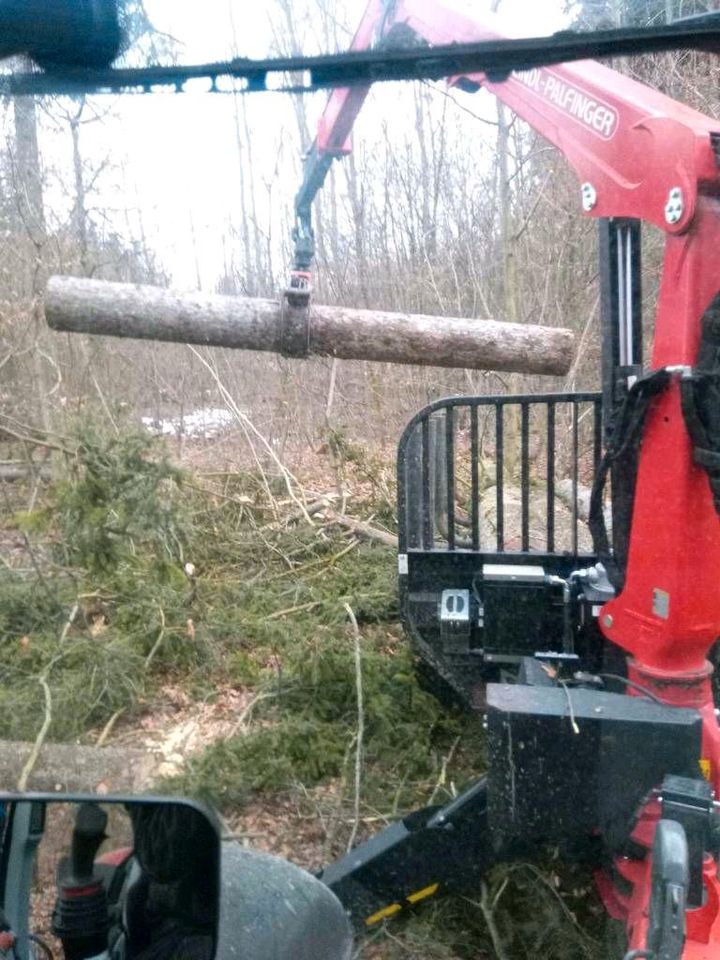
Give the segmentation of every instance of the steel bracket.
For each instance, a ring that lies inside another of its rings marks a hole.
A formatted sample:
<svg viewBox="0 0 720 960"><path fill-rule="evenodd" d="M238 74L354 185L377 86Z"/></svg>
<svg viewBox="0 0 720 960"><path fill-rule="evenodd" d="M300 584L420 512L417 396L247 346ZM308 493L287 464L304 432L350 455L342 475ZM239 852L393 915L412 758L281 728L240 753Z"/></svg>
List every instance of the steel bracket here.
<svg viewBox="0 0 720 960"><path fill-rule="evenodd" d="M308 358L310 351L310 312L309 308L311 292L311 287L308 275L295 273L291 279L291 284L284 292L281 304L280 352L284 357L293 358Z"/></svg>

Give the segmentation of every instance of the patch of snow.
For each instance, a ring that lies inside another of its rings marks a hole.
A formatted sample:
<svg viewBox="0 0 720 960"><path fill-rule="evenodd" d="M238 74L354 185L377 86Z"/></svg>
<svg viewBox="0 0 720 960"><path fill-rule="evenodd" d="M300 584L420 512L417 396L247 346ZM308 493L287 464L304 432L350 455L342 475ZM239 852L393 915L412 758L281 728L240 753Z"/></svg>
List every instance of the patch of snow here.
<svg viewBox="0 0 720 960"><path fill-rule="evenodd" d="M229 427L234 422L235 418L231 412L224 408L206 408L192 411L181 417L173 417L159 420L155 418L146 416L141 418L143 424L147 430L157 435L177 437L183 435L189 438L208 438L213 437Z"/></svg>

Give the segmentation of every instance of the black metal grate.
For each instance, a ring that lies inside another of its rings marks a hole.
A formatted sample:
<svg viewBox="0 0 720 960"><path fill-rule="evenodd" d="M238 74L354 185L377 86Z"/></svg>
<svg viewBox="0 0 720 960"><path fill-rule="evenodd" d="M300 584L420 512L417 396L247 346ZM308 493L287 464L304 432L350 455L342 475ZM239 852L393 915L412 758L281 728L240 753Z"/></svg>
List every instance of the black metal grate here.
<svg viewBox="0 0 720 960"><path fill-rule="evenodd" d="M440 552L527 553L589 555L593 552L584 516L587 504L583 502L601 457L602 433L601 393L559 393L542 395L449 398L431 404L413 418L400 440L398 455L399 552Z"/></svg>

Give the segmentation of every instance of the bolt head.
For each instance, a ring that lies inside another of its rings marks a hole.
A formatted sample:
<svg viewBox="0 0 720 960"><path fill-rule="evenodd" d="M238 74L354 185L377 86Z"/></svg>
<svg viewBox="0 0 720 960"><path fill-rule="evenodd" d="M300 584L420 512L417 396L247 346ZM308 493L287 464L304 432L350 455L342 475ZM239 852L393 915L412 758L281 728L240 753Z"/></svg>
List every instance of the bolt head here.
<svg viewBox="0 0 720 960"><path fill-rule="evenodd" d="M581 187L582 206L584 211L589 212L597 205L597 192L591 183L585 181Z"/></svg>
<svg viewBox="0 0 720 960"><path fill-rule="evenodd" d="M667 202L664 209L665 218L667 225L673 225L679 222L683 216L684 208L683 194L681 188L677 187L673 187L669 192Z"/></svg>

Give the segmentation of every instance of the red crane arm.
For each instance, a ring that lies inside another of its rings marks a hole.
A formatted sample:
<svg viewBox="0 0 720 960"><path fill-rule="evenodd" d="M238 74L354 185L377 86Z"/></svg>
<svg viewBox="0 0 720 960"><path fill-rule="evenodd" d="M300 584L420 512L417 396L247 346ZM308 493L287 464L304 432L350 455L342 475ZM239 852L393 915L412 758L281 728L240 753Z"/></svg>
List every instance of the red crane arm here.
<svg viewBox="0 0 720 960"><path fill-rule="evenodd" d="M319 153L338 157L350 152L351 146L349 139L354 122L369 92L369 86L358 86L351 88L335 89L331 94L325 109L318 123L316 146ZM351 43L350 50L369 50L382 27L384 16L385 0L370 0Z"/></svg>
<svg viewBox="0 0 720 960"><path fill-rule="evenodd" d="M717 191L720 186L715 146L720 140L720 123L595 61L528 70L496 83L480 74L452 78L453 84L484 86L563 153L583 183L583 207L594 215L642 218L672 233L684 232L694 215L698 190ZM402 0L391 6L380 0L370 0L351 47L362 50L372 43L391 45L399 26L430 45L508 38L508 34L497 17L475 18L462 13L443 0ZM349 134L370 88L366 87L334 90L320 120L315 148L317 158L339 157L350 151Z"/></svg>

